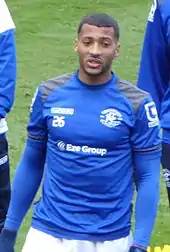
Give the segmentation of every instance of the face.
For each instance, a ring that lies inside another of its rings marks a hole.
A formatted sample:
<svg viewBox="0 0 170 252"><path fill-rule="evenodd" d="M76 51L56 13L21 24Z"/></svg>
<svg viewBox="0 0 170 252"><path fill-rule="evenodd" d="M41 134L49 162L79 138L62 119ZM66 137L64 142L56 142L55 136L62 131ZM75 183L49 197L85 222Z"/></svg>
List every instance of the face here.
<svg viewBox="0 0 170 252"><path fill-rule="evenodd" d="M100 76L111 72L112 61L119 55L119 44L116 38L115 39L114 29L111 27L97 27L92 25L84 24L80 33L78 37L78 40L75 41L75 51L78 53L80 66L80 70L84 72L86 75L91 76Z"/></svg>

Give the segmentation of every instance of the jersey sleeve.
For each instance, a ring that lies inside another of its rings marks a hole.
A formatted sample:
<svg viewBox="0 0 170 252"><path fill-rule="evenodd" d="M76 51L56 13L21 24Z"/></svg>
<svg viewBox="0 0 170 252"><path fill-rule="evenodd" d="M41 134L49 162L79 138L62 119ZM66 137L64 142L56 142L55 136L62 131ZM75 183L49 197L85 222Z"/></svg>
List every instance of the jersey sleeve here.
<svg viewBox="0 0 170 252"><path fill-rule="evenodd" d="M44 145L42 146L46 145L47 139L47 132L46 121L43 115L43 109L44 105L42 99L42 89L41 84L37 89L32 100L32 103L30 107L30 117L28 125L27 124L28 140L33 144L38 144L39 147L39 144Z"/></svg>
<svg viewBox="0 0 170 252"><path fill-rule="evenodd" d="M166 21L164 16L164 21L163 21L161 13L163 13L160 9L164 7L159 3L163 1L153 0L149 13L145 31L144 35L144 39L142 47L138 77L137 83L138 87L148 92L152 97L156 105L159 116L160 116L161 106L164 96L168 88L169 84L169 71L170 73L169 59L167 53L167 44L165 35L168 31L165 31L165 27ZM169 2L165 0L164 2ZM169 8L168 11L170 14Z"/></svg>
<svg viewBox="0 0 170 252"><path fill-rule="evenodd" d="M4 0L1 0L0 3L0 116L1 118L6 117L6 115L10 110L13 104L15 96L16 80L17 70L16 55L15 30L14 32L15 26L7 6Z"/></svg>
<svg viewBox="0 0 170 252"><path fill-rule="evenodd" d="M134 180L137 192L137 196L135 206L135 220L134 237L133 244L140 247L147 248L149 245L157 213L159 198L160 171L161 157L161 138L159 121L156 108L154 103L150 97L144 99L136 113L136 122L132 131L132 135L131 140L132 140L133 156L134 176Z"/></svg>
<svg viewBox="0 0 170 252"><path fill-rule="evenodd" d="M170 1L168 0L164 0L162 1L161 1L160 5L159 9L160 7L160 12L162 20L164 32L165 34L166 41L168 45L168 55L170 52L169 53L170 47Z"/></svg>
<svg viewBox="0 0 170 252"><path fill-rule="evenodd" d="M13 30L9 30L2 33L0 33L0 116L1 118L6 116L6 115L10 110L13 104L15 96L16 81L17 75L16 51L15 39L15 35Z"/></svg>
<svg viewBox="0 0 170 252"><path fill-rule="evenodd" d="M151 98L152 97L147 97L142 103L137 112L136 113L136 118L134 126L132 132L131 140L132 142L132 147L134 152L150 152L156 150L161 149L161 137L160 124L155 104Z"/></svg>

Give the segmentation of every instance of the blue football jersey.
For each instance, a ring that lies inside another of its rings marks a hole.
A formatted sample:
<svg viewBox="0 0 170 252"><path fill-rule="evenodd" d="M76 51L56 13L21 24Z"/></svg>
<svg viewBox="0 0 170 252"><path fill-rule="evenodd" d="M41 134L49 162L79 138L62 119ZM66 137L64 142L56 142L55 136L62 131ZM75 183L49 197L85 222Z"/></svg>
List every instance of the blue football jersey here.
<svg viewBox="0 0 170 252"><path fill-rule="evenodd" d="M160 119L162 128L166 129L170 129L170 115L169 111L170 107L169 99L170 95L170 87L169 89L170 81L170 0L155 0L151 7L148 18L143 45L141 57L139 73L138 82L138 87L150 93L153 99L156 104Z"/></svg>
<svg viewBox="0 0 170 252"><path fill-rule="evenodd" d="M37 141L46 147L46 158L43 182L42 197L35 207L32 223L33 227L56 237L72 239L87 240L109 240L118 239L129 234L131 226L132 202L134 190L133 185L133 175L134 171L133 158L136 153L151 152L160 148L160 128L156 108L150 96L145 92L125 81L121 81L113 72L112 78L106 83L102 85L88 85L80 81L77 72L72 75L64 75L42 83L38 88L34 97L31 108L30 120L28 126L28 138Z"/></svg>

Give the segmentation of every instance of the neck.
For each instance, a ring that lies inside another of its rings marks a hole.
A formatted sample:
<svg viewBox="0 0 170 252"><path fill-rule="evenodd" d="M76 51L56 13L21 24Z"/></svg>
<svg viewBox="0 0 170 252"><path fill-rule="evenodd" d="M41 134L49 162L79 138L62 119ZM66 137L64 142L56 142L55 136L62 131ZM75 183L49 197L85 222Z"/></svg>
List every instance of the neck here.
<svg viewBox="0 0 170 252"><path fill-rule="evenodd" d="M81 69L79 69L78 76L80 80L81 81L89 85L101 85L105 83L111 79L112 74L111 70L105 73L106 74L97 75L99 76L94 75L93 77L93 75L91 76L87 74Z"/></svg>

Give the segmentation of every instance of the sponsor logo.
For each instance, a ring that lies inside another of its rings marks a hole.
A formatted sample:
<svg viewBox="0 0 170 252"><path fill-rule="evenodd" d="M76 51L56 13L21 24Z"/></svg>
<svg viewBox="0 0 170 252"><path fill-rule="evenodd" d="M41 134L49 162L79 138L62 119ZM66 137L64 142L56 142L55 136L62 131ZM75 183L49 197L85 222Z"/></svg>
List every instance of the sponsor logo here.
<svg viewBox="0 0 170 252"><path fill-rule="evenodd" d="M57 146L60 151L75 152L80 152L90 154L94 154L98 155L103 156L107 153L107 149L101 148L95 148L87 146L88 145L81 146L69 144L64 143L63 141L59 141L57 144Z"/></svg>
<svg viewBox="0 0 170 252"><path fill-rule="evenodd" d="M154 102L150 102L150 103L145 104L145 108L146 114L148 121L148 127L151 128L159 125L159 120L155 104Z"/></svg>
<svg viewBox="0 0 170 252"><path fill-rule="evenodd" d="M150 22L154 22L154 18L157 7L157 0L154 0L153 4L151 6L148 18L149 23Z"/></svg>
<svg viewBox="0 0 170 252"><path fill-rule="evenodd" d="M51 113L54 114L60 114L69 115L73 115L74 113L74 108L64 108L56 107L52 107L51 109Z"/></svg>

